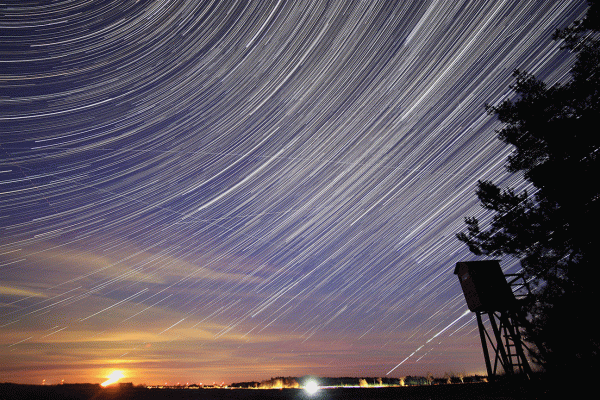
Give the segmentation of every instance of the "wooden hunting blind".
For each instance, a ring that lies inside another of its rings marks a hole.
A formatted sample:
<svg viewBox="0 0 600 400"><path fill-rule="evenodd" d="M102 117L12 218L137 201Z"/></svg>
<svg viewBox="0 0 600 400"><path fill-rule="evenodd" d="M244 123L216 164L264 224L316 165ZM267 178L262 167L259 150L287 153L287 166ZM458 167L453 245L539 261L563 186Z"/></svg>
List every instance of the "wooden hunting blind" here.
<svg viewBox="0 0 600 400"><path fill-rule="evenodd" d="M454 272L458 277L469 309L476 314L488 377L492 378L496 377L498 364L502 365L506 374L522 373L529 377L531 376L531 369L523 349L525 345L522 340L520 331L522 324L525 320L519 303L516 299L512 289L516 286L524 286L515 282L521 279L528 288L527 284L522 274L511 274L504 276L499 261L493 260L481 261L457 262ZM482 319L482 315L487 315L492 334L487 331ZM488 345L494 350L494 359L493 366L490 358ZM517 278L507 282L508 276L517 276Z"/></svg>
<svg viewBox="0 0 600 400"><path fill-rule="evenodd" d="M499 311L511 308L514 304L515 298L511 290L501 269L499 261L493 260L488 261L458 262L455 267L454 274L458 275L461 286L468 306L471 311Z"/></svg>

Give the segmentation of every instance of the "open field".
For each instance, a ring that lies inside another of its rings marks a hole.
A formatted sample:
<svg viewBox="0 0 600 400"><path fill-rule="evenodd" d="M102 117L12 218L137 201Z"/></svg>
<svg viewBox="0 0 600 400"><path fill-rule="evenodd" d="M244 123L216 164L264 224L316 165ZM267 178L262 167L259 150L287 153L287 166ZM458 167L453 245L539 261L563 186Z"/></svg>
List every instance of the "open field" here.
<svg viewBox="0 0 600 400"><path fill-rule="evenodd" d="M412 400L427 399L487 399L492 400L556 398L559 388L545 389L538 383L516 384L498 383L478 383L474 384L465 384L401 387L377 388L348 388L322 389L312 395L301 389L155 389L148 389L141 387L116 387L104 389L97 385L85 384L80 385L38 386L7 384L0 384L0 400L25 399L116 400L157 400L161 399L178 400L194 399L205 400L321 400L329 399L334 400L408 399Z"/></svg>

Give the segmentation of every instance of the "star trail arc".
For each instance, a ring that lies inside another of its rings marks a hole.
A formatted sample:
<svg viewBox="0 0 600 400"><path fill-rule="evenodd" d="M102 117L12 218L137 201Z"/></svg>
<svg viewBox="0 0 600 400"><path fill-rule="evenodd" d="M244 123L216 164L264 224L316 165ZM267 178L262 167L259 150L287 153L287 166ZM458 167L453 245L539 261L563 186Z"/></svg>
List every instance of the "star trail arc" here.
<svg viewBox="0 0 600 400"><path fill-rule="evenodd" d="M58 375L100 380L95 369L121 362L137 368L145 381L163 382L159 370L169 369L173 380L244 380L286 374L373 375L483 370L471 319L450 332L464 315L464 301L451 270L455 262L472 257L454 237L468 214L486 219L474 196L477 179L492 179L517 188L525 184L502 169L510 150L495 139L496 122L482 108L508 97L514 68L526 69L551 83L565 79L572 59L551 38L551 33L585 14L586 1L307 1L88 1L30 2L0 5L0 286L1 344L2 375L13 381L35 382L51 364ZM506 259L502 266L515 271L519 263Z"/></svg>

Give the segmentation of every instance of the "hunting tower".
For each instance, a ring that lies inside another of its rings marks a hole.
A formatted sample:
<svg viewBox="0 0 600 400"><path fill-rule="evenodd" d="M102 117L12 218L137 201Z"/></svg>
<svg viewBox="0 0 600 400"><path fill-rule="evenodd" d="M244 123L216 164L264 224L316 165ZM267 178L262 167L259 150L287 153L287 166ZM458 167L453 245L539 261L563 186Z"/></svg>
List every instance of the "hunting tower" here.
<svg viewBox="0 0 600 400"><path fill-rule="evenodd" d="M520 330L525 320L521 310L521 303L528 297L529 290L523 276L519 274L503 274L499 261L485 261L457 262L454 272L458 277L469 309L476 314L479 330L488 376L493 379L497 374L498 363L500 363L507 375L522 373L529 377L532 372L522 347L526 345L522 342ZM492 331L491 336L483 324L482 315L487 315ZM494 352L494 358L493 369L490 358L488 342Z"/></svg>

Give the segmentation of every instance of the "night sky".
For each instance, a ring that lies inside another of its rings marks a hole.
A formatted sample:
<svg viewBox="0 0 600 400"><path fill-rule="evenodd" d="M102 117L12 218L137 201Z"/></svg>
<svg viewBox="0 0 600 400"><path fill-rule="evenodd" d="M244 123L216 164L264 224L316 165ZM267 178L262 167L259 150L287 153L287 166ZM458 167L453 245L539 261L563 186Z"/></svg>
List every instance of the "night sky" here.
<svg viewBox="0 0 600 400"><path fill-rule="evenodd" d="M503 168L511 149L495 138L499 124L483 107L511 97L512 70L522 68L551 83L566 80L572 57L551 39L552 32L585 15L585 0L393 1L244 1L4 1L0 3L0 381L43 383L102 382L111 370L120 369L132 383L227 382L293 375L400 377L408 374L485 373L476 324L453 271L456 261L477 260L454 235L464 228L464 216L486 217L475 196L477 179L488 179L518 189L525 187L519 176L509 176ZM511 273L519 270L518 260L505 258L501 266Z"/></svg>

